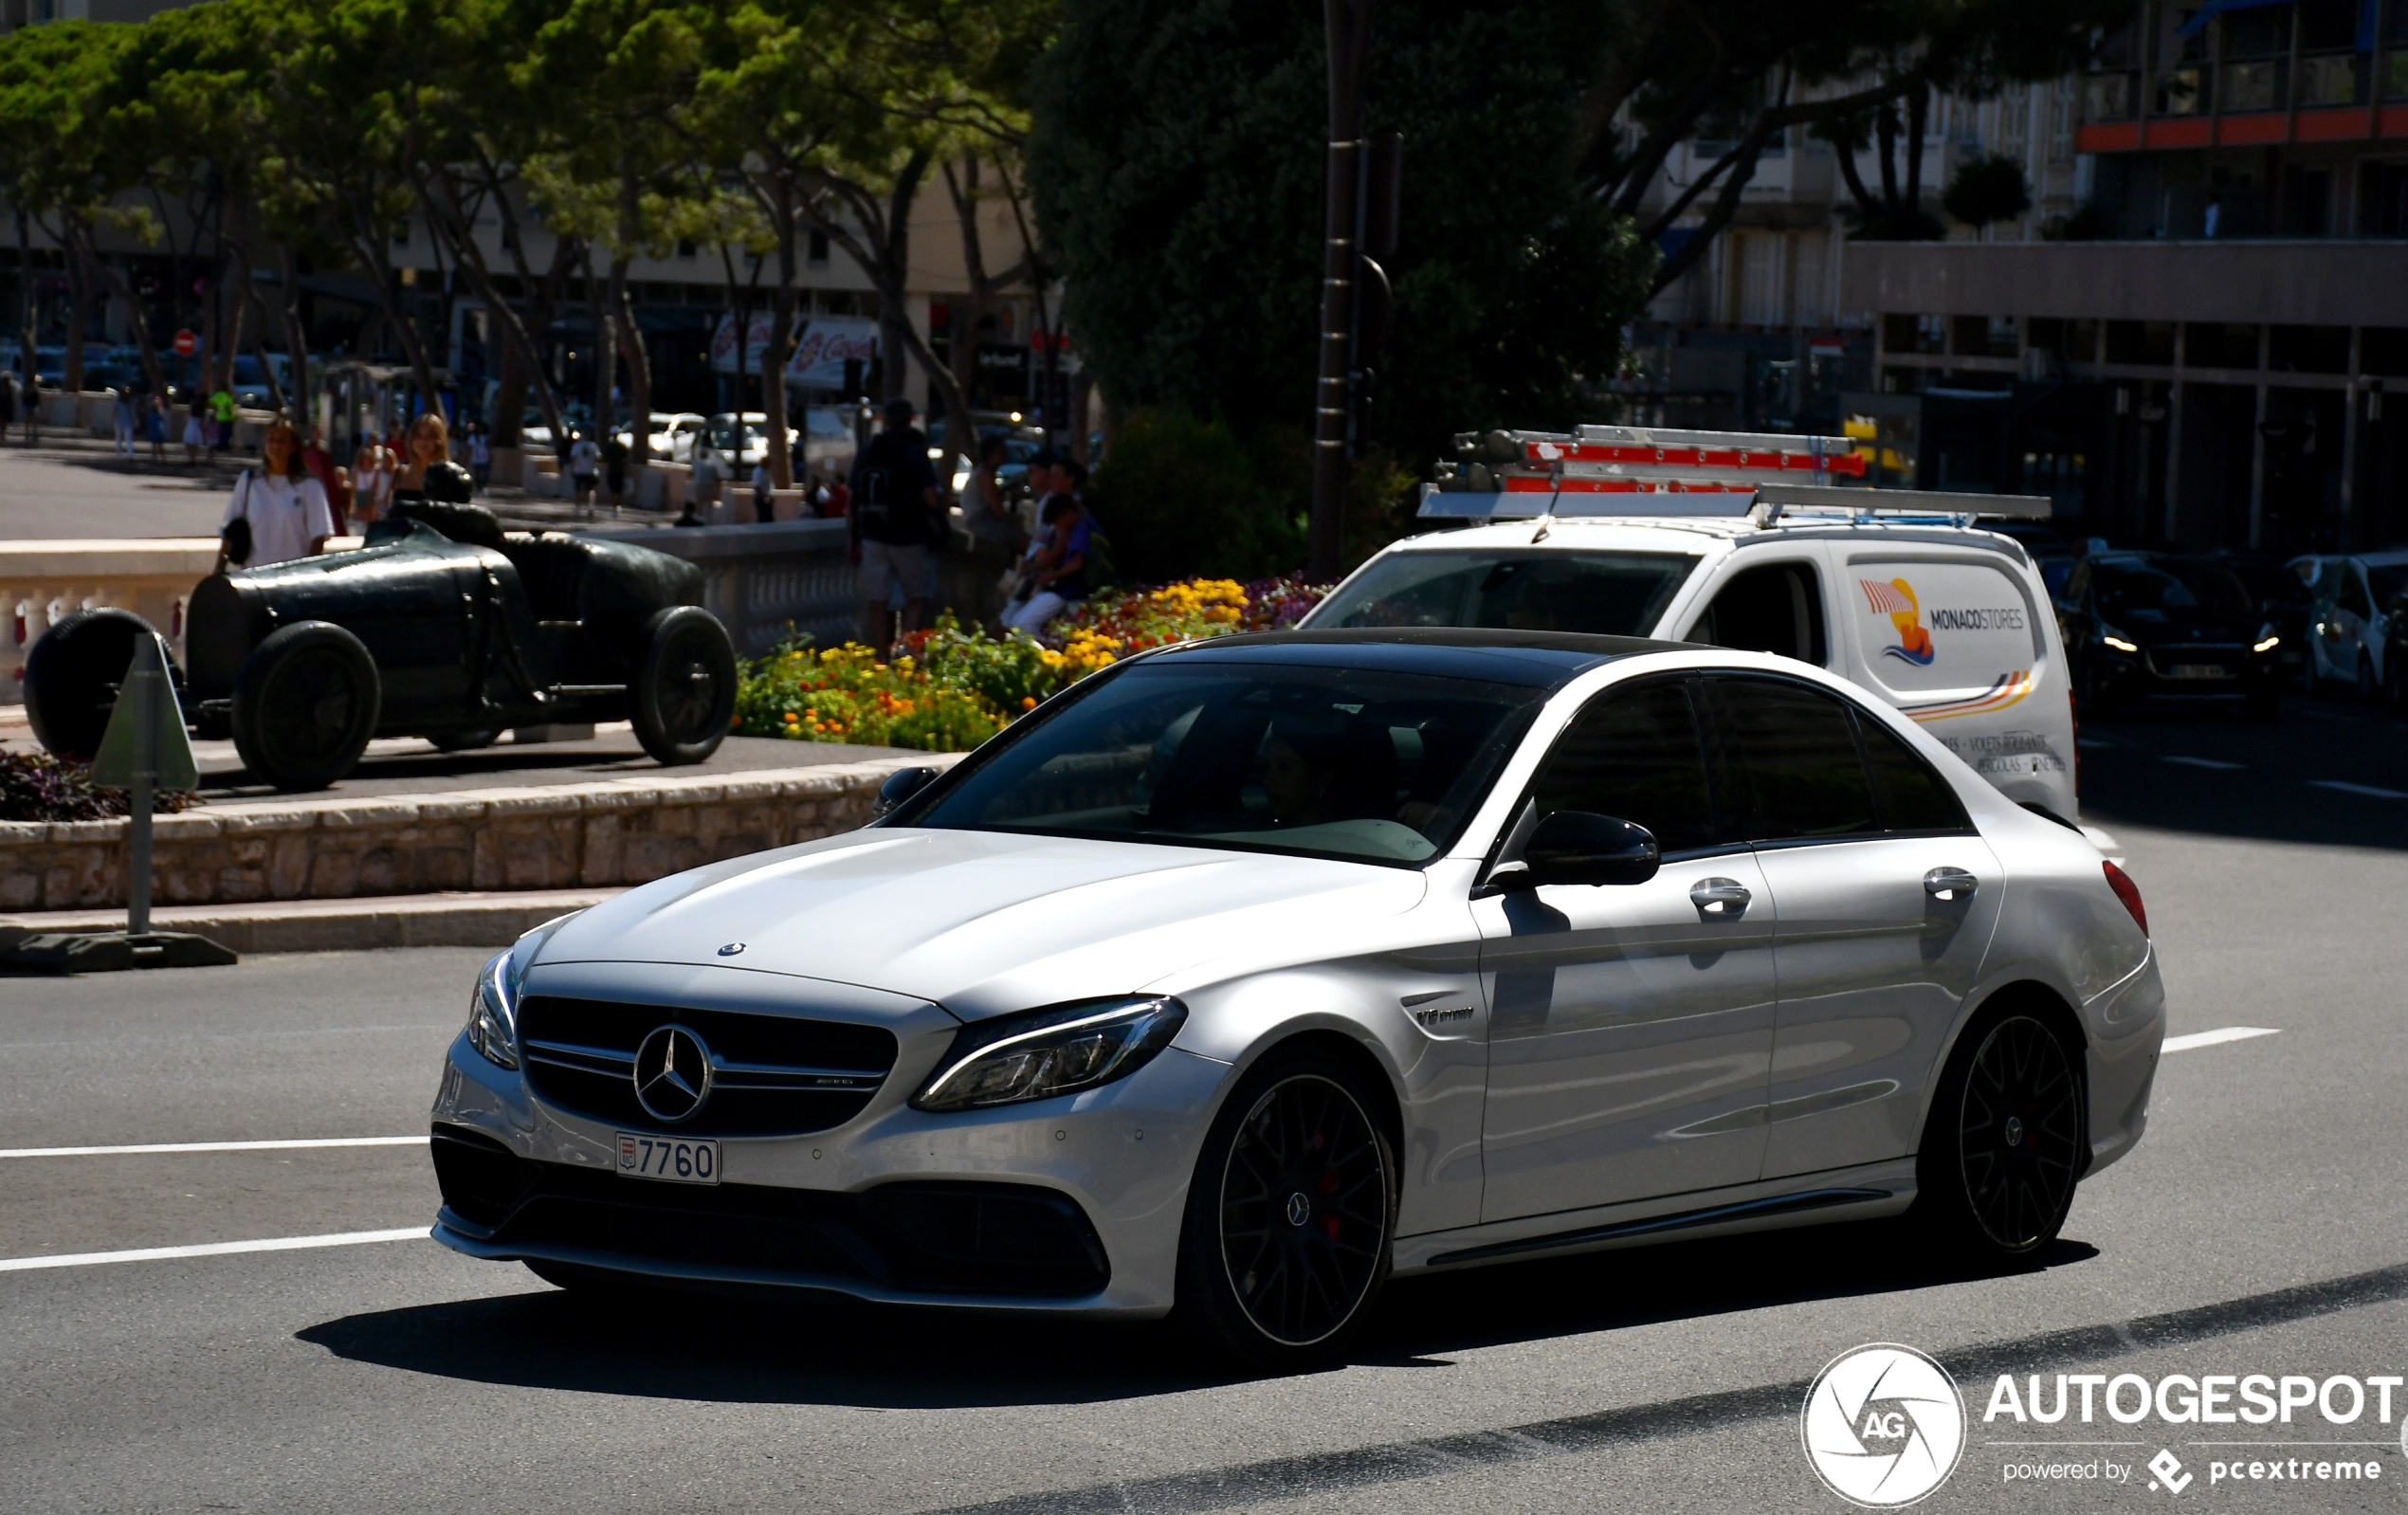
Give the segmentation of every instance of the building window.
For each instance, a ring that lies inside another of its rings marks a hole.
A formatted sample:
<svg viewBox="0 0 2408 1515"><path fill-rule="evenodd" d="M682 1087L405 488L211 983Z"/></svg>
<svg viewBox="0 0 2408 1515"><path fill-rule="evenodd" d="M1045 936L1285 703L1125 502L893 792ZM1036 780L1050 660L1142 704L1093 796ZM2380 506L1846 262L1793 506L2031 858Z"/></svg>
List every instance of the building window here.
<svg viewBox="0 0 2408 1515"><path fill-rule="evenodd" d="M814 229L808 234L807 252L808 261L812 264L826 264L830 259L830 239L826 231Z"/></svg>
<svg viewBox="0 0 2408 1515"><path fill-rule="evenodd" d="M697 242L691 238L682 237L677 240L676 248L676 256L682 260L691 260L700 256Z"/></svg>
<svg viewBox="0 0 2408 1515"><path fill-rule="evenodd" d="M2309 56L2301 60L2299 104L2303 107L2349 105L2357 99L2358 59L2354 54Z"/></svg>
<svg viewBox="0 0 2408 1515"><path fill-rule="evenodd" d="M2052 162L2069 162L2074 155L2074 89L2071 81L2060 80L2050 86L2049 157Z"/></svg>
<svg viewBox="0 0 2408 1515"><path fill-rule="evenodd" d="M2092 122L2119 121L2131 118L2134 82L2132 76L2120 74L2093 75L2085 80L2084 119Z"/></svg>
<svg viewBox="0 0 2408 1515"><path fill-rule="evenodd" d="M2280 109L2285 60L2268 59L2231 64L2225 68L2223 110L2230 113Z"/></svg>
<svg viewBox="0 0 2408 1515"><path fill-rule="evenodd" d="M2173 363L2175 324L2167 321L2113 320L2107 323L2107 361L2115 364L2169 366Z"/></svg>

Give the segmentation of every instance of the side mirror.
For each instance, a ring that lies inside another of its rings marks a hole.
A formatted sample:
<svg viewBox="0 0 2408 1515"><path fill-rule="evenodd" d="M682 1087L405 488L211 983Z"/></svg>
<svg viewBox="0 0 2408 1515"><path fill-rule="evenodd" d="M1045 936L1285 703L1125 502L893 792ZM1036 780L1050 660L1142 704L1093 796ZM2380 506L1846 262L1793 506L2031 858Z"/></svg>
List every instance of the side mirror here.
<svg viewBox="0 0 2408 1515"><path fill-rule="evenodd" d="M1657 874L1661 852L1653 833L1633 822L1590 812L1561 810L1541 820L1523 848L1523 869L1494 880L1505 887L1534 887L1552 885L1607 885L1643 884Z"/></svg>
<svg viewBox="0 0 2408 1515"><path fill-rule="evenodd" d="M883 817L894 811L935 779L939 772L932 767L916 766L897 770L882 784L873 806L873 818Z"/></svg>

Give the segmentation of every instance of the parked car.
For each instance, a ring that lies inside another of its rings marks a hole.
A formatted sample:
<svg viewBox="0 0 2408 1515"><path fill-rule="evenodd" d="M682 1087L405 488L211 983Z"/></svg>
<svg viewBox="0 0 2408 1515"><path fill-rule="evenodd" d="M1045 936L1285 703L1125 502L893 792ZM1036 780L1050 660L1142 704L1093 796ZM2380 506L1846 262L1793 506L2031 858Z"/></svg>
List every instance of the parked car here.
<svg viewBox="0 0 2408 1515"><path fill-rule="evenodd" d="M639 1285L785 1287L894 1304L1128 1319L1172 1314L1213 1349L1275 1370L1341 1352L1391 1275L1899 1213L1957 1267L2023 1268L2058 1234L2077 1183L2128 1154L2143 1133L2166 1012L2139 891L2079 833L2013 805L1907 717L1834 676L1784 658L1624 638L1497 630L1376 630L1230 636L1136 656L1071 688L947 772L907 768L887 782L880 824L649 884L533 932L486 965L443 1066L431 1119L439 1243L607 1300Z"/></svg>
<svg viewBox="0 0 2408 1515"><path fill-rule="evenodd" d="M2307 684L2310 664L2309 629L2313 621L2314 594L2311 587L2315 558L2286 560L2276 555L2227 549L2212 555L2239 577L2280 639L2276 652L2287 682Z"/></svg>
<svg viewBox="0 0 2408 1515"><path fill-rule="evenodd" d="M723 626L701 606L703 575L692 564L634 544L563 534L505 533L482 505L417 504L372 527L364 548L210 576L193 589L186 617L187 663L176 671L184 711L198 735L231 739L252 776L283 790L319 789L348 774L372 737L420 736L449 751L484 746L509 726L629 720L645 751L666 765L701 761L718 748L733 718L738 666ZM97 750L119 679L147 624L124 610L90 610L64 616L31 650L26 671L27 713L46 748L85 761Z"/></svg>
<svg viewBox="0 0 2408 1515"><path fill-rule="evenodd" d="M2283 677L2279 631L2231 567L2212 557L2121 551L2093 555L2077 564L2058 608L2076 690L2086 715L2104 715L2120 706L2150 702L2224 705L2256 720L2273 720Z"/></svg>
<svg viewBox="0 0 2408 1515"><path fill-rule="evenodd" d="M690 464L692 446L707 423L705 416L691 412L650 412L648 429L648 450L654 463ZM632 447L632 425L622 421L614 427L612 436L623 445Z"/></svg>
<svg viewBox="0 0 2408 1515"><path fill-rule="evenodd" d="M724 477L748 478L753 467L767 457L766 414L758 411L724 412L710 416L694 446L706 447L716 454Z"/></svg>
<svg viewBox="0 0 2408 1515"><path fill-rule="evenodd" d="M2309 636L2311 684L2339 683L2351 686L2361 698L2373 699L2389 682L2390 605L2408 588L2408 549L2297 559L2312 566L2311 589L2314 598Z"/></svg>
<svg viewBox="0 0 2408 1515"><path fill-rule="evenodd" d="M2077 559L2073 546L2052 525L2038 520L2001 520L1984 522L1984 529L2008 537L2023 546L2039 571L2043 582L2052 599L2062 593Z"/></svg>

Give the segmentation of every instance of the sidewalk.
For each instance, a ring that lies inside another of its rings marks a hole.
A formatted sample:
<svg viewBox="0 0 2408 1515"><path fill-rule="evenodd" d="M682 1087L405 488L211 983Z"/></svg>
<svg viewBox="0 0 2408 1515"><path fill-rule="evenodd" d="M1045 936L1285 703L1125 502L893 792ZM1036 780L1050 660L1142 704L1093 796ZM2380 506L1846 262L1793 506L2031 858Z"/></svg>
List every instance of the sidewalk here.
<svg viewBox="0 0 2408 1515"><path fill-rule="evenodd" d="M152 917L155 929L200 934L244 954L363 950L435 946L501 947L552 918L602 902L619 889L449 893L155 908ZM29 936L52 932L80 933L123 929L126 911L119 908L0 915L0 951Z"/></svg>

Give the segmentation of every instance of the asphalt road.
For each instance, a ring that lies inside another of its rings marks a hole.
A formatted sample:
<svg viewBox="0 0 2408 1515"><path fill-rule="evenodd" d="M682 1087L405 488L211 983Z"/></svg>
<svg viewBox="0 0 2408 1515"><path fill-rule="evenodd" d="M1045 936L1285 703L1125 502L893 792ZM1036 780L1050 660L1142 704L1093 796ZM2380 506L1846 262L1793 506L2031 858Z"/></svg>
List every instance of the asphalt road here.
<svg viewBox="0 0 2408 1515"><path fill-rule="evenodd" d="M2258 1027L2273 1033L2168 1053L2139 1151L2083 1188L2063 1242L2027 1272L1969 1280L1926 1269L1894 1226L1833 1228L1514 1267L1397 1285L1345 1366L1281 1379L1201 1376L1158 1331L780 1307L671 1295L633 1310L583 1307L513 1266L469 1262L421 1239L0 1271L0 1505L12 1511L891 1510L1845 1510L1815 1479L1798 1445L1802 1386L1833 1356L1865 1342L1901 1342L1939 1355L1972 1401L1968 1446L1953 1478L1920 1509L2083 1511L2167 1502L2143 1465L2163 1447L2184 1463L2182 1501L2253 1510L2396 1510L2408 1493L2396 1401L2390 1425L1986 1425L1979 1416L1996 1374L2408 1374L2408 1197L2403 1197L2401 982L2408 974L2408 729L2335 703L2299 701L2276 728L2141 721L2086 731L2086 806L2144 890L2180 1033ZM255 959L233 969L0 986L0 1148L417 1136L479 954L429 951ZM437 1200L420 1144L0 1159L0 1260L424 1227ZM2374 1484L2210 1484L2211 1434L2293 1458L2307 1440L2368 1443L2310 1453L2376 1459ZM2130 1485L2006 1482L2008 1464L2039 1459L2135 1469Z"/></svg>

